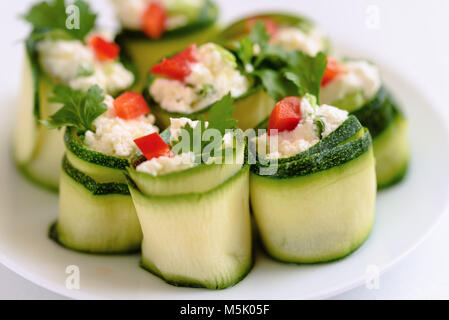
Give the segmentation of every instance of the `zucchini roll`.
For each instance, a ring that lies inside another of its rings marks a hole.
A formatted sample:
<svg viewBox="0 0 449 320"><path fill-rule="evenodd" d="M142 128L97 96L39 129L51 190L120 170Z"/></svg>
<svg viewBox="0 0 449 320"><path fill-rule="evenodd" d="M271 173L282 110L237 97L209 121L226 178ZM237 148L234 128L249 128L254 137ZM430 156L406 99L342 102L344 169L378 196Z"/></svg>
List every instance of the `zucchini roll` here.
<svg viewBox="0 0 449 320"><path fill-rule="evenodd" d="M58 188L60 162L64 152L62 132L48 130L40 123L61 107L59 103L49 100L54 87L58 85L67 85L74 89L87 90L90 86L97 84L109 94L114 95L132 86L135 81L135 76L132 66L115 43L111 42L112 36L104 32L94 32L94 28L96 15L91 13L87 4L83 1L77 1L83 26L79 29L66 29L65 19L53 21L46 16L66 17L66 9L63 0L55 0L50 3L44 2L34 5L25 17L35 28L26 41L26 49L23 74L21 98L19 106L14 138L14 156L16 164L26 176L42 185L54 190ZM42 16L47 17L43 20Z"/></svg>
<svg viewBox="0 0 449 320"><path fill-rule="evenodd" d="M301 99L297 97L288 97L278 103L271 114L268 125L268 132L258 136L250 147L250 152L257 155L257 164L252 166L250 182L251 205L263 245L269 255L280 261L296 263L314 263L330 261L344 257L358 248L365 240L371 231L374 220L376 189L375 164L370 134L355 117L342 110L326 105L318 106L314 97L307 95Z"/></svg>
<svg viewBox="0 0 449 320"><path fill-rule="evenodd" d="M314 56L319 52L330 52L330 43L328 39L320 29L316 26L314 22L307 18L288 14L274 13L263 13L256 16L252 16L241 19L233 23L222 31L218 37L218 42L229 48L235 49L235 45L234 41L242 38L245 34L249 34L254 26L259 21L263 23L270 38L270 42L274 45L290 51L300 51L312 56Z"/></svg>
<svg viewBox="0 0 449 320"><path fill-rule="evenodd" d="M180 144L190 140L189 132L195 136L199 131L199 136L212 130L226 127L227 122L223 116L230 105L221 105L221 110L211 111L210 122L195 121L185 118L172 119L170 129L164 131L165 140L156 133L135 141L145 157L128 169L130 190L143 231L142 254L142 267L171 284L178 286L203 287L211 289L223 289L235 284L245 277L252 267L252 244L249 201L249 167L243 164L244 144L235 142L232 134L228 133L221 135L214 141L216 153L205 160L205 148L194 151L188 148L179 152L175 151Z"/></svg>
<svg viewBox="0 0 449 320"><path fill-rule="evenodd" d="M376 162L377 185L379 189L388 187L402 180L405 175L407 169L409 158L408 131L408 123L399 106L389 91L382 84L379 69L373 64L367 61L355 60L338 61L332 58L328 58L328 65L324 76L319 98L324 103L332 104L350 112L358 118L363 125L369 129L373 139L373 145Z"/></svg>
<svg viewBox="0 0 449 320"><path fill-rule="evenodd" d="M198 47L191 45L185 50L153 66L144 95L151 106L161 128L166 128L170 122L170 118L179 118L186 117L193 119L207 118L212 105L229 93L236 99L234 118L238 119L238 126L245 129L253 126L263 120L272 109L270 97L264 92L255 87L253 78L244 74L237 63L236 57L229 51L221 46L214 43L207 43ZM269 101L262 105L267 108L258 118L256 113L264 108L260 106L262 101ZM255 90L260 92L254 94Z"/></svg>
<svg viewBox="0 0 449 320"><path fill-rule="evenodd" d="M67 87L56 87L55 96L64 106L45 123L50 128L67 127L65 134L65 143L66 151L62 166L60 181L59 214L57 223L51 227L51 237L66 247L80 251L94 253L121 253L134 252L139 249L142 238L141 229L124 174L131 158L139 151L133 141L139 137L158 132L158 128L154 126L155 120L142 96L136 93L126 92L115 99L109 96L104 97L101 90L97 85L85 92Z"/></svg>
<svg viewBox="0 0 449 320"><path fill-rule="evenodd" d="M111 0L116 10L117 17L122 26L122 30L116 40L130 55L139 70L140 80L135 89L141 91L145 84L146 76L151 66L163 57L183 49L192 43L204 43L217 34L216 21L218 17L218 7L210 0L132 0Z"/></svg>

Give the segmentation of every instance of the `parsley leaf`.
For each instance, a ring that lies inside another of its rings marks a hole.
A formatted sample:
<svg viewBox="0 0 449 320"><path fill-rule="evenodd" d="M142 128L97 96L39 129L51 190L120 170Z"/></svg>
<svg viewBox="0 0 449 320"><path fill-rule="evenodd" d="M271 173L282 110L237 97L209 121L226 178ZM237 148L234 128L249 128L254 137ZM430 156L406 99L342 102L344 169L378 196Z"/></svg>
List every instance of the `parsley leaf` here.
<svg viewBox="0 0 449 320"><path fill-rule="evenodd" d="M279 101L288 96L294 96L298 95L298 89L294 82L289 79L279 72L271 69L263 69L261 70L256 70L253 74L257 76L261 80L262 84L267 92L275 101Z"/></svg>
<svg viewBox="0 0 449 320"><path fill-rule="evenodd" d="M245 36L236 43L236 54L238 58L242 63L247 74L254 76L261 82L264 88L271 97L277 101L287 96L293 95L298 96L302 96L308 93L312 94L318 98L321 85L321 81L326 67L326 56L320 52L314 57L308 55L299 51L290 51L269 42L270 37L267 32L264 24L259 20L252 29L250 34Z"/></svg>
<svg viewBox="0 0 449 320"><path fill-rule="evenodd" d="M104 99L103 90L96 85L90 88L87 92L80 90L75 90L67 86L56 86L54 90L54 96L48 100L51 102L58 103L64 105L56 113L52 115L48 121L46 120L41 121L48 129L59 129L66 126L69 127L75 127L82 131L92 130L92 124L95 119L106 111L107 107L104 103Z"/></svg>
<svg viewBox="0 0 449 320"><path fill-rule="evenodd" d="M209 112L209 119L208 123L204 118L199 120L197 125L193 127L188 123L182 128L183 132L177 141L172 142L172 151L178 154L183 152L190 151L194 153L199 161L207 162L209 156L208 151L220 149L223 143L223 138L226 132L226 129L235 129L237 121L232 118L235 109L233 105L234 101L230 93L218 101L213 104ZM212 129L217 130L219 133L220 139L212 135L208 141L203 134L207 131ZM188 146L188 150L183 148ZM202 138L206 139L204 142Z"/></svg>
<svg viewBox="0 0 449 320"><path fill-rule="evenodd" d="M212 129L216 129L224 136L226 129L232 129L236 127L237 121L234 119L232 117L236 108L233 106L234 100L229 92L228 94L218 101L213 104L210 110L209 115L209 124L208 128Z"/></svg>
<svg viewBox="0 0 449 320"><path fill-rule="evenodd" d="M79 25L74 23L68 16L73 12L66 12L67 7L64 0L54 0L51 2L44 1L32 6L30 10L24 15L24 19L33 25L34 30L45 30L49 31L58 30L63 30L74 39L83 40L90 31L94 28L97 15L92 13L88 4L83 0L78 0L73 3L74 6L78 8L79 14ZM73 28L70 29L66 26L73 24Z"/></svg>
<svg viewBox="0 0 449 320"><path fill-rule="evenodd" d="M314 57L308 55L299 51L292 51L290 55L287 68L283 71L286 78L294 82L298 87L300 96L309 93L319 98L319 94L321 83L327 64L326 56L321 52Z"/></svg>

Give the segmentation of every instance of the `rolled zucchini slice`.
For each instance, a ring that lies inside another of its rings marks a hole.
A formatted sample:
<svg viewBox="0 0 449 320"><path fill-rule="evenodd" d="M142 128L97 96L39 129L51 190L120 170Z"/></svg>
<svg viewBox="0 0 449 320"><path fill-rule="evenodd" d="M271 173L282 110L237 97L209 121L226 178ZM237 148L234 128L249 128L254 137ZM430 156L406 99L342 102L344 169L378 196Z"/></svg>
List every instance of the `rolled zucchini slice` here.
<svg viewBox="0 0 449 320"><path fill-rule="evenodd" d="M264 12L254 16L248 16L234 22L219 33L217 37L217 42L230 49L235 49L233 42L240 39L249 31L252 21L260 20L265 23L267 31L271 34L272 38L271 40L273 44L280 46L288 50L299 50L310 55L314 55L321 51L328 54L331 50L331 45L329 40L318 28L314 22L307 17L283 13ZM296 35L295 30L298 32Z"/></svg>
<svg viewBox="0 0 449 320"><path fill-rule="evenodd" d="M376 160L376 166L377 184L379 189L385 189L398 183L405 177L409 161L408 123L399 106L389 90L385 87L381 87L373 99L367 102L360 93L349 94L344 98L334 104L342 109L346 109L358 118L363 125L368 128L372 136L373 142L373 147Z"/></svg>
<svg viewBox="0 0 449 320"><path fill-rule="evenodd" d="M13 157L16 165L25 177L41 186L53 191L58 192L61 159L64 153L63 131L49 130L41 124L39 120L46 120L60 108L60 104L48 102L57 83L42 70L38 62L38 54L36 48L37 42L35 33L26 41L26 48L23 69L21 96L18 108L13 140ZM125 68L136 76L136 70L124 51L119 58Z"/></svg>
<svg viewBox="0 0 449 320"><path fill-rule="evenodd" d="M189 22L185 25L181 26L165 31L160 39L151 39L143 32L139 30L132 30L128 29L124 26L116 38L116 42L128 53L130 57L137 67L139 76L139 80L132 89L141 93L146 83L146 76L152 66L163 57L183 49L192 43L201 44L206 42L215 37L219 29L216 23L218 18L219 12L218 6L211 0L206 0L201 10L189 13Z"/></svg>
<svg viewBox="0 0 449 320"><path fill-rule="evenodd" d="M178 286L201 287L211 289L223 289L236 284L247 275L252 266L252 244L249 202L249 167L235 164L201 164L192 168L159 176L154 176L129 168L129 186L143 232L142 253L141 266L170 284Z"/></svg>
<svg viewBox="0 0 449 320"><path fill-rule="evenodd" d="M103 154L89 150L85 147L76 129L68 128L65 135L66 154L63 161L60 181L59 214L57 222L51 227L50 236L60 244L71 249L83 252L109 254L138 252L142 238L141 229L135 208L126 183L124 172L128 164L127 160Z"/></svg>
<svg viewBox="0 0 449 320"><path fill-rule="evenodd" d="M272 175L262 176L260 169L265 167L259 164L252 166L250 182L251 205L263 245L267 253L276 260L293 263L312 263L327 262L345 257L361 246L370 233L374 222L376 189L375 163L370 133L363 128L354 116L350 116L339 128L308 150L286 159L280 159Z"/></svg>
<svg viewBox="0 0 449 320"><path fill-rule="evenodd" d="M233 118L237 120L238 127L244 130L256 127L259 123L267 118L271 112L275 104L273 99L259 86L253 86L247 93L235 99L234 105L235 109ZM152 96L149 89L156 77L150 74L147 84L146 89L143 94L157 120L158 127L166 129L170 124L170 118L188 118L193 120L208 119L208 115L213 104L201 110L191 113L171 112L166 110L159 105Z"/></svg>
<svg viewBox="0 0 449 320"><path fill-rule="evenodd" d="M223 86L222 80L227 74L230 68L242 79L246 79L247 90L243 92L240 96L234 96L235 101L234 104L235 110L233 116L237 121L237 126L244 130L249 128L253 128L267 117L271 112L274 106L274 101L256 80L251 76L244 74L239 66L235 57L231 52L216 44L212 43L207 43L197 49L200 50L207 46L213 54L218 52L222 57L222 63L225 67L221 68L220 75L213 74L216 78L214 83L204 83L203 86L210 89L209 93L203 93L201 89L194 92L195 97L194 103L197 105L207 104L199 108L194 108L185 112L173 111L167 110L167 107L162 106L158 99L152 95L151 91L156 82L164 76L149 74L143 95L151 107L152 112L156 116L158 127L166 129L170 123L170 118L189 118L194 120L201 119L208 119L209 112L215 102L223 97L218 95L213 101L210 101L212 95L216 94L216 89ZM178 80L172 80L165 86L181 86L180 90L194 90L189 87L191 84L182 83ZM225 83L234 85L231 80L227 79ZM200 74L195 77L203 81ZM172 94L176 89L167 91ZM229 92L222 92L223 96ZM160 87L159 92L164 91ZM186 96L180 96L183 100ZM229 88L230 93L233 89ZM226 66L227 70L223 70Z"/></svg>

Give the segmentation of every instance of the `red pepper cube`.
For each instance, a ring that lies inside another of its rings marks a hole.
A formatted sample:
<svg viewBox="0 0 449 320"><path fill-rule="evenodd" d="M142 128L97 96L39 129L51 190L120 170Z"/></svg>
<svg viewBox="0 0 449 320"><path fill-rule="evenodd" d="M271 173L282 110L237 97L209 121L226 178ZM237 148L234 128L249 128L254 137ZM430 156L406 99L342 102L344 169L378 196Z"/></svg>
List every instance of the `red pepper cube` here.
<svg viewBox="0 0 449 320"><path fill-rule="evenodd" d="M89 44L94 50L95 54L99 60L104 61L109 61L116 60L119 55L120 51L120 47L116 44L112 42L109 42L105 40L99 36L94 36L89 39Z"/></svg>
<svg viewBox="0 0 449 320"><path fill-rule="evenodd" d="M321 86L324 86L331 82L343 71L343 67L341 65L336 59L329 57L327 57L327 64L325 72L322 81Z"/></svg>
<svg viewBox="0 0 449 320"><path fill-rule="evenodd" d="M164 156L168 157L172 155L170 148L160 136L158 133L154 133L149 135L133 140L147 160Z"/></svg>
<svg viewBox="0 0 449 320"><path fill-rule="evenodd" d="M141 94L135 93L129 91L124 93L118 97L114 101L114 109L117 116L123 119L128 120L137 118L142 115L150 113L150 110L145 100Z"/></svg>
<svg viewBox="0 0 449 320"><path fill-rule="evenodd" d="M278 26L276 22L273 20L267 17L261 16L257 16L255 17L249 18L246 22L246 27L247 33L250 33L252 29L258 21L260 21L265 25L266 31L270 36L271 37L272 37L276 34L278 30Z"/></svg>
<svg viewBox="0 0 449 320"><path fill-rule="evenodd" d="M287 131L291 131L296 128L296 127L302 118L300 106L301 106L301 101L299 97L287 97L277 103L270 116L268 126L268 135L271 135L269 130L278 130L278 132Z"/></svg>
<svg viewBox="0 0 449 320"><path fill-rule="evenodd" d="M159 63L153 66L150 73L157 75L165 76L171 79L182 81L191 74L191 63L198 62L196 51L196 45L192 44L189 48L174 56L170 58L165 58Z"/></svg>
<svg viewBox="0 0 449 320"><path fill-rule="evenodd" d="M165 30L167 15L165 8L159 3L155 2L151 2L148 6L144 13L142 17L142 29L144 33L148 36L153 39L159 39L163 34Z"/></svg>

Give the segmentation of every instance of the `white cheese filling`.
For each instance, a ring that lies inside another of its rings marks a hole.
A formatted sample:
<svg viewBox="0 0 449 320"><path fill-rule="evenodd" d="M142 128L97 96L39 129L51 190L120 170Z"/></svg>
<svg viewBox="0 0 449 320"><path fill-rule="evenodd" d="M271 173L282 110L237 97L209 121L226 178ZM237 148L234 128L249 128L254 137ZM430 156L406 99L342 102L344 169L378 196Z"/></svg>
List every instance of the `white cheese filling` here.
<svg viewBox="0 0 449 320"><path fill-rule="evenodd" d="M288 158L307 150L319 142L323 138L327 136L340 126L348 118L348 112L328 105L316 106L306 97L301 100L301 108L302 118L296 128L291 131L286 131L280 132L276 135L269 135L266 133L257 138L258 152L271 159ZM319 118L324 124L324 129L320 136L315 120Z"/></svg>
<svg viewBox="0 0 449 320"><path fill-rule="evenodd" d="M309 55L314 56L321 51L325 51L325 37L321 31L317 28L312 29L309 33L306 33L300 29L296 27L281 27L278 31L274 36L273 43L282 47L287 50L296 50L301 51Z"/></svg>
<svg viewBox="0 0 449 320"><path fill-rule="evenodd" d="M157 176L179 171L185 170L193 167L197 165L195 162L195 155L192 151L187 153L183 153L172 157L167 157L165 156L156 158L146 161L139 165L136 169L137 171L147 173L154 176Z"/></svg>
<svg viewBox="0 0 449 320"><path fill-rule="evenodd" d="M108 106L108 110L94 121L95 132L89 131L86 132L84 142L89 149L108 155L120 157L128 157L138 152L138 149L133 140L160 131L154 124L155 120L154 115L141 116L135 119L127 120L122 119L116 116L113 104L113 98L108 96L105 101Z"/></svg>
<svg viewBox="0 0 449 320"><path fill-rule="evenodd" d="M222 48L212 43L208 43L199 47L197 51L198 55L198 62L191 65L191 74L186 78L184 82L162 78L157 78L152 84L149 90L152 96L159 105L164 109L171 112L186 113L190 113L201 110L219 100L224 96L229 93L234 97L238 97L244 94L249 88L249 84L248 79L237 70L235 61L233 56Z"/></svg>
<svg viewBox="0 0 449 320"><path fill-rule="evenodd" d="M344 64L344 72L336 77L335 79L321 88L320 93L320 100L324 103L331 104L343 99L346 95L360 91L362 92L366 100L369 100L373 98L381 87L381 81L380 72L377 66L365 61L351 61Z"/></svg>
<svg viewBox="0 0 449 320"><path fill-rule="evenodd" d="M195 154L192 152L186 152L170 157L165 156L152 159L144 162L137 167L135 170L156 176L184 170L191 168L199 164L195 160ZM171 118L170 132L171 136L171 142L179 140L180 132L188 123L194 129L199 123L199 121L194 121L187 118ZM226 133L223 137L223 148L233 147L234 143L234 139L232 133ZM210 163L213 163L214 159L210 158ZM209 125L206 121L206 127Z"/></svg>
<svg viewBox="0 0 449 320"><path fill-rule="evenodd" d="M197 9L199 13L200 8L204 6L206 0L111 0L115 8L116 15L121 24L125 29L134 30L142 30L142 18L145 11L151 2L160 2L168 11L167 19L165 27L168 30L184 26L190 21L189 16L178 11L182 11L182 8L193 10Z"/></svg>
<svg viewBox="0 0 449 320"><path fill-rule="evenodd" d="M39 42L37 48L39 55L39 60L44 71L64 84L68 85L74 89L87 90L93 85L98 85L110 95L130 87L134 81L134 75L123 66L120 62L112 61L104 62L97 59L93 50L88 46L77 40L53 40L47 39Z"/></svg>

